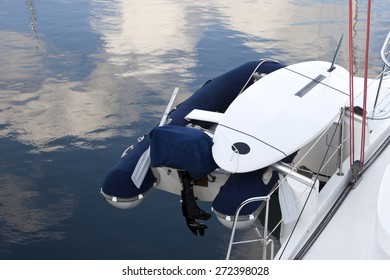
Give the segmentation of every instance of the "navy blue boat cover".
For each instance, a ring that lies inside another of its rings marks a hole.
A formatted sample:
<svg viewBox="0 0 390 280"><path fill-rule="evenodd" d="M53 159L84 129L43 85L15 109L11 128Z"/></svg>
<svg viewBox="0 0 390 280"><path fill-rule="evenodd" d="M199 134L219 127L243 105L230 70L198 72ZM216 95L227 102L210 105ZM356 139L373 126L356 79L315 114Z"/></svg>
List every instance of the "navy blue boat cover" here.
<svg viewBox="0 0 390 280"><path fill-rule="evenodd" d="M190 173L193 179L201 179L218 167L212 156L211 149L213 143L211 138L202 131L192 128L170 125L157 127L150 132L151 144L150 148L151 162L151 166L154 167L165 166L185 170Z"/></svg>
<svg viewBox="0 0 390 280"><path fill-rule="evenodd" d="M213 202L212 207L218 212L228 216L234 216L237 209L243 201L252 197L263 196L269 195L268 194L278 181L279 177L276 171L272 171L272 176L266 185L263 181L263 175L267 168L262 169L246 173L238 173L232 174L220 190ZM243 207L239 215L248 215L253 213L261 204L261 202L253 202ZM286 163L291 163L297 153L296 152L281 160Z"/></svg>
<svg viewBox="0 0 390 280"><path fill-rule="evenodd" d="M146 151L149 146L150 142L148 135L146 135L144 139L136 145L135 145L134 149L130 151L128 155L119 161L111 170L106 176L103 183L102 189L105 194L121 198L132 198L137 196L146 192L153 187L153 184L156 180L150 168L149 167L143 182L142 182L140 189L133 182L131 178L133 172L138 161L142 154Z"/></svg>
<svg viewBox="0 0 390 280"><path fill-rule="evenodd" d="M246 173L238 173L232 174L225 184L225 185L221 187L220 191L214 200L212 206L217 212L230 216L234 216L237 209L243 201L251 197L264 196L268 195L272 188L278 180L278 175L274 170L271 180L267 185L263 183L262 177L266 168L255 171ZM253 213L260 206L261 202L255 202L248 204L241 210L240 215L248 215Z"/></svg>

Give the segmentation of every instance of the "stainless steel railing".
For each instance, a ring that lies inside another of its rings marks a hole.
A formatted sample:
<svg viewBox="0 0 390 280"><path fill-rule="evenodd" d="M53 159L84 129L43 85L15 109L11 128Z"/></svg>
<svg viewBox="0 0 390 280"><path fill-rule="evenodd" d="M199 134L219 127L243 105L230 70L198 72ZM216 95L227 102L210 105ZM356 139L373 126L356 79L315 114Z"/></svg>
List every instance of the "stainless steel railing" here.
<svg viewBox="0 0 390 280"><path fill-rule="evenodd" d="M271 259L273 259L274 249L274 245L273 240L268 238L268 229L269 207L270 195L266 195L268 196L254 197L250 198L241 203L236 212L232 228L226 259L227 261L230 257L231 251L233 245L256 242L262 242L262 249L263 247L262 255L262 259L266 259L267 255L267 249L268 245L271 245ZM242 208L249 203L257 202L260 201L265 201L265 219L263 233L262 237L257 227L255 230L259 238L255 239L242 241L234 241L236 227L239 215Z"/></svg>
<svg viewBox="0 0 390 280"><path fill-rule="evenodd" d="M381 53L381 57L383 61L386 65L386 66L390 68L389 53L390 55L390 30L385 41L382 47Z"/></svg>

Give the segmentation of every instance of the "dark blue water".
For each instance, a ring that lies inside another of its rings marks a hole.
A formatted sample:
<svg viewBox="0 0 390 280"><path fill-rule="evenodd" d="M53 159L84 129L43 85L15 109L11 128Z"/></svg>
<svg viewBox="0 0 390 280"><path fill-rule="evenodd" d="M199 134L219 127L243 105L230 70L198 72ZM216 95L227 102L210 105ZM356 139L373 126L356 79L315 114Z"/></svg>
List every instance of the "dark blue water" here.
<svg viewBox="0 0 390 280"><path fill-rule="evenodd" d="M0 259L221 259L225 257L229 232L213 217L207 224L209 228L204 237L196 237L189 232L182 217L179 197L156 190L137 209L121 210L111 207L99 193L104 176L119 159L122 151L157 124L175 86L180 87L178 101L184 100L207 80L247 61L263 58L273 58L287 64L312 59L331 59L341 33L347 34L347 1L338 0L246 1L197 1L190 3L173 0L136 1L68 0L49 1L37 0L0 0ZM379 50L386 35L390 16L389 1L374 1L373 5L370 73L372 77L380 67ZM364 26L366 1L357 1L356 39L357 73L362 73ZM256 252L243 249L232 254L238 257L256 258ZM346 47L342 47L337 63L345 66L348 62ZM201 208L208 209L211 205L204 203ZM244 231L241 235L251 234Z"/></svg>

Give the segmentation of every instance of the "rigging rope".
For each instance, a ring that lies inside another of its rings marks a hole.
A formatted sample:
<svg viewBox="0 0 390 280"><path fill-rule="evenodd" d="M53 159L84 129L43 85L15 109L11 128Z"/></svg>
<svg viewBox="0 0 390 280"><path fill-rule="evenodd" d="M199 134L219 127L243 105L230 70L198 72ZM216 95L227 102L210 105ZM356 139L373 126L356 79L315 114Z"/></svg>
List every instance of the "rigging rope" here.
<svg viewBox="0 0 390 280"><path fill-rule="evenodd" d="M350 164L352 167L354 160L354 85L353 81L354 77L354 66L353 39L353 0L349 0L349 75L350 73L349 77L350 105L350 109L349 107L350 113Z"/></svg>
<svg viewBox="0 0 390 280"><path fill-rule="evenodd" d="M367 94L368 70L369 48L370 31L371 11L371 0L368 0L367 7L367 16L366 37L365 55L364 72L364 85L363 104L362 129L361 142L360 163L360 167L362 170L364 163L364 155L366 127L366 120Z"/></svg>

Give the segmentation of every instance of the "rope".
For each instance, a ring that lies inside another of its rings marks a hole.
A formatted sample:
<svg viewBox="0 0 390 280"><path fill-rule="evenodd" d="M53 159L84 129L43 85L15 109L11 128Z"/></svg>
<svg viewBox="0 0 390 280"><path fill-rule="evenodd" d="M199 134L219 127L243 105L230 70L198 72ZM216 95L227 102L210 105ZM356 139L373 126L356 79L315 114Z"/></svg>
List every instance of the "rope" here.
<svg viewBox="0 0 390 280"><path fill-rule="evenodd" d="M350 105L350 109L349 107L350 113L350 164L352 167L354 160L354 85L353 81L354 77L354 63L353 56L354 58L353 47L353 0L349 0L349 75Z"/></svg>
<svg viewBox="0 0 390 280"><path fill-rule="evenodd" d="M371 0L368 0L367 9L367 16L366 37L366 43L364 72L364 87L363 104L362 129L361 142L360 163L360 167L362 170L364 163L365 142L366 126L366 118L367 112L366 114L367 100L367 96L368 70L369 48L370 30L371 8Z"/></svg>

